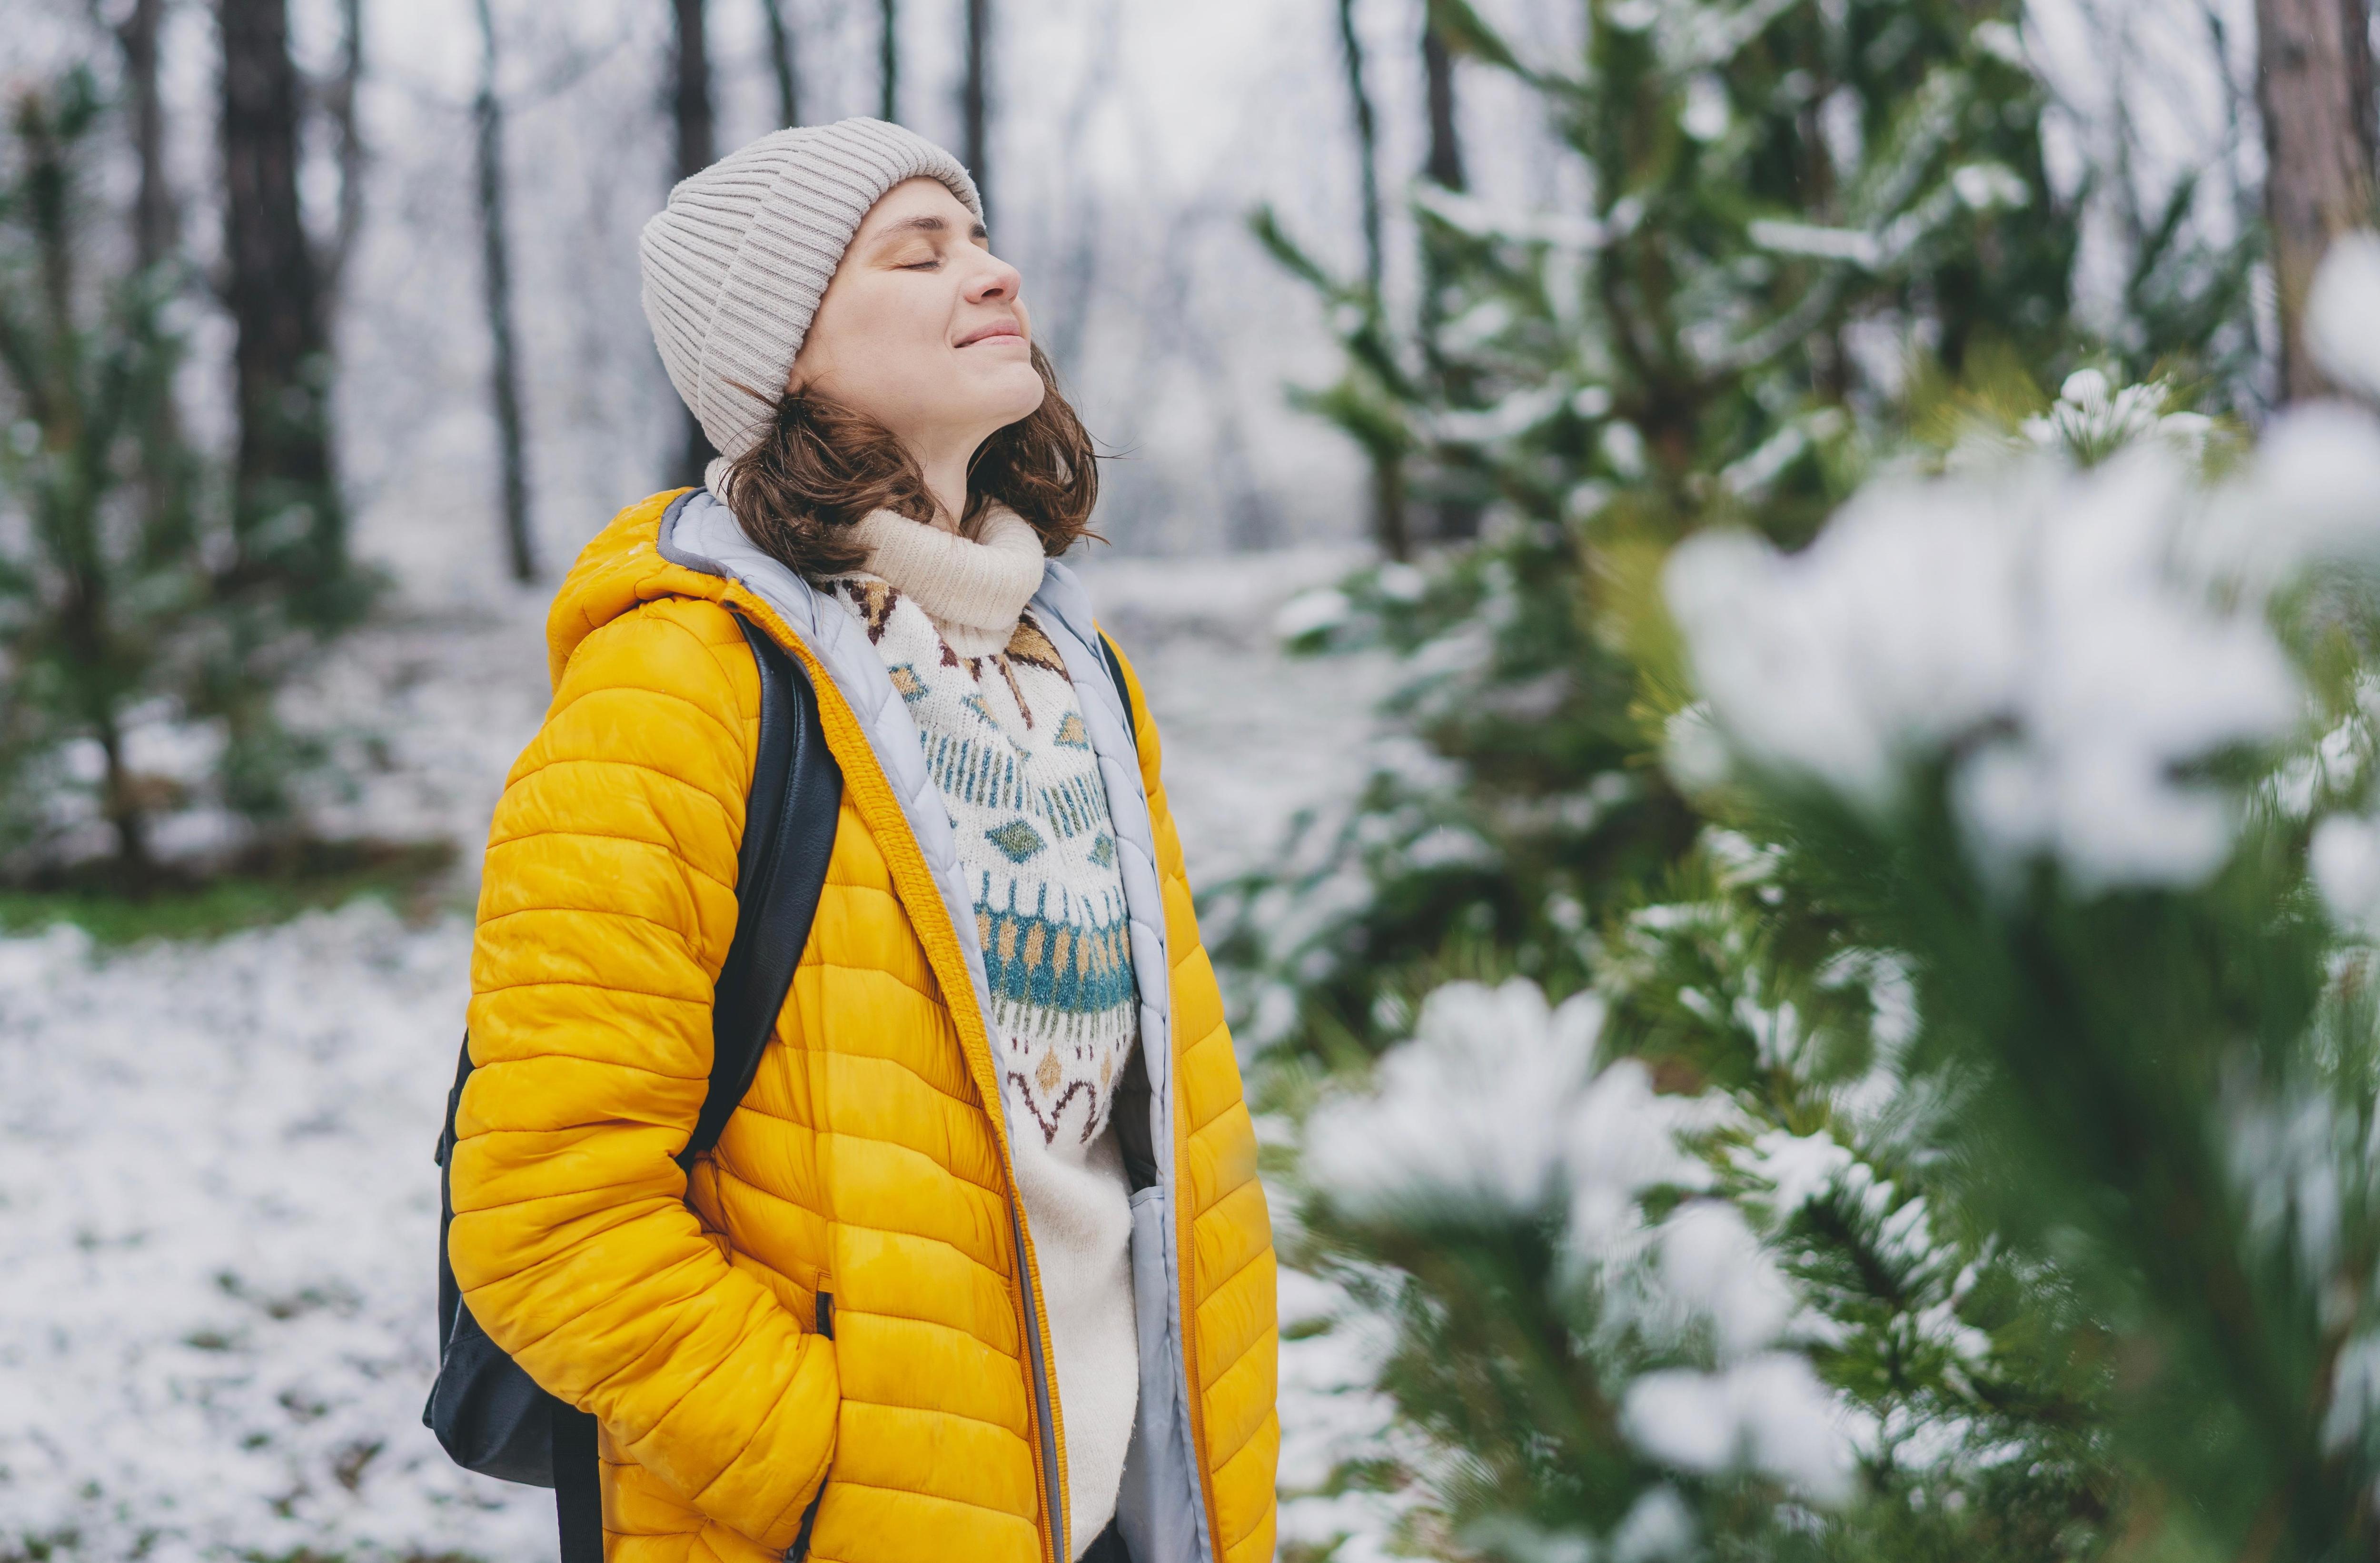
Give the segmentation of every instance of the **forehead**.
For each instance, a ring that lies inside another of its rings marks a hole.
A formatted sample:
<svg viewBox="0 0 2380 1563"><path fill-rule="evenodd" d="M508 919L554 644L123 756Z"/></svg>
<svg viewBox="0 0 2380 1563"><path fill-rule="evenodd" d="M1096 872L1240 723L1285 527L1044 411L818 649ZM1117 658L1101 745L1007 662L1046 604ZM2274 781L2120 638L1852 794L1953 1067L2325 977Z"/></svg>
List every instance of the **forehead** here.
<svg viewBox="0 0 2380 1563"><path fill-rule="evenodd" d="M920 218L941 218L958 234L968 234L977 224L973 212L941 182L929 176L904 180L881 196L868 212L856 237L868 237L896 224L906 224Z"/></svg>

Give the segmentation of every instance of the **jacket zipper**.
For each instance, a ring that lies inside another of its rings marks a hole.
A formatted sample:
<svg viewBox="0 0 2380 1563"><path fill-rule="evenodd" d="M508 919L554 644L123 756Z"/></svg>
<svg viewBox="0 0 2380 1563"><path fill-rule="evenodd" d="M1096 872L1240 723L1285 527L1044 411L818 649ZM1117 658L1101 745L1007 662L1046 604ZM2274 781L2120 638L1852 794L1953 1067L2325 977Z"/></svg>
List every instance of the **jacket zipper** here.
<svg viewBox="0 0 2380 1563"><path fill-rule="evenodd" d="M1029 1262L1020 1197L1014 1193L1013 1170L1009 1207L1017 1259L1020 1300L1023 1303L1024 1331L1034 1384L1034 1399L1044 1484L1043 1499L1050 1519L1050 1533L1054 1563L1063 1563L1071 1557L1063 1496L1059 1489L1060 1472L1054 1419L1050 1409L1049 1379L1043 1358L1033 1268Z"/></svg>
<svg viewBox="0 0 2380 1563"><path fill-rule="evenodd" d="M1015 1250L1020 1315L1034 1379L1034 1399L1038 1443L1037 1453L1042 1470L1043 1499L1050 1516L1050 1563L1068 1563L1071 1555L1066 1535L1067 1521L1060 1476L1055 1420L1050 1408L1050 1385L1039 1333L1037 1275L1029 1255L1026 1224L1008 1142L1006 1104L995 1074L990 1079L993 1099L1000 1104L996 1117L1000 1126L1002 1160L1008 1178L1007 1200ZM953 950L965 949L952 922L955 913L941 897L938 884L929 901L941 911ZM754 606L764 611L759 623L785 624L784 617L747 590ZM988 1062L990 1039L989 1018L978 1009L978 1026L985 1038ZM876 762L871 737L862 729L860 745L871 762ZM800 637L788 630L781 641L801 647ZM807 663L815 660L805 646L795 652ZM970 1004L976 1000L971 982L962 987ZM908 843L924 866L912 830ZM953 1003L953 1023L958 1019ZM959 1028L964 1048L964 1026Z"/></svg>

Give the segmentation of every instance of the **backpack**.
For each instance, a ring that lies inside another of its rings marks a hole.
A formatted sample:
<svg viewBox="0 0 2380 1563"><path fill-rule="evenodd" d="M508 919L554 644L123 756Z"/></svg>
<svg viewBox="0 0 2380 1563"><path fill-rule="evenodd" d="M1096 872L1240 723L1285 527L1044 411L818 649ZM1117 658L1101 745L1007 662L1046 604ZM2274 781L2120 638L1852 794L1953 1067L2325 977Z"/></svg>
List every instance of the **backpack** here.
<svg viewBox="0 0 2380 1563"><path fill-rule="evenodd" d="M755 656L761 689L759 744L738 866L738 920L714 990L714 1057L705 1102L678 1163L686 1168L713 1145L753 1079L808 936L831 855L843 778L827 746L807 674L765 632L738 620ZM472 1068L467 1034L435 1157L441 1170L442 1213L438 1260L440 1366L422 1416L450 1457L467 1469L500 1479L555 1489L561 1563L601 1563L603 1554L595 1420L544 1391L489 1339L462 1301L445 1251L453 1213L447 1174L461 1093ZM817 1327L832 1339L832 1321L822 1308Z"/></svg>

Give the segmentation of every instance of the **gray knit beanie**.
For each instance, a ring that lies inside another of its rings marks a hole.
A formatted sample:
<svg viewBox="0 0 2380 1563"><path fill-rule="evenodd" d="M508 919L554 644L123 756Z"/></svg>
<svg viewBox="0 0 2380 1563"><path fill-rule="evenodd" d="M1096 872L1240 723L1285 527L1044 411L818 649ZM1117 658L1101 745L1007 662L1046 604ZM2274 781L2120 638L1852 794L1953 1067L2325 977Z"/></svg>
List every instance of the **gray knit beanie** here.
<svg viewBox="0 0 2380 1563"><path fill-rule="evenodd" d="M641 234L642 305L670 379L714 447L731 460L747 452L763 435L824 292L866 213L885 192L909 177L940 179L980 221L981 200L967 170L950 152L897 125L856 116L821 127L783 129L760 138L674 186L665 208L648 222Z"/></svg>

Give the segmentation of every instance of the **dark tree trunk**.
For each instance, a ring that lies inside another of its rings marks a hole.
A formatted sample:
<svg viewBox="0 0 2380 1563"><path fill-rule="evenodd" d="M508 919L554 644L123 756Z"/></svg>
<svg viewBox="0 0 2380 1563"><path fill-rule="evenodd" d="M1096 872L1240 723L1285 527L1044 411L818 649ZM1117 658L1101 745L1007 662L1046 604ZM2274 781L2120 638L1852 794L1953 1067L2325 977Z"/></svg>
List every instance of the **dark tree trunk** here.
<svg viewBox="0 0 2380 1563"><path fill-rule="evenodd" d="M1383 213L1378 169L1378 130L1376 114L1366 79L1366 63L1355 15L1355 0L1338 0L1337 12L1344 74L1356 136L1365 262L1366 307L1376 319L1380 309L1385 271ZM1376 450L1371 454L1371 527L1376 542L1390 558L1402 561L1409 556L1412 543L1402 463Z"/></svg>
<svg viewBox="0 0 2380 1563"><path fill-rule="evenodd" d="M1425 177L1447 190L1463 190L1467 183L1458 130L1453 56L1432 6L1425 6L1421 48L1428 135ZM1459 366L1450 363L1438 349L1437 337L1445 315L1441 291L1450 268L1443 246L1426 226L1422 244L1421 337L1441 396L1459 404L1470 389ZM1484 511L1476 500L1460 493L1440 493L1433 506L1436 536L1442 540L1458 541L1476 538Z"/></svg>
<svg viewBox="0 0 2380 1563"><path fill-rule="evenodd" d="M116 30L124 64L134 147L140 176L132 213L136 261L145 271L172 255L179 239L179 212L164 166L164 118L158 88L159 36L166 0L137 0Z"/></svg>
<svg viewBox="0 0 2380 1563"><path fill-rule="evenodd" d="M222 96L226 300L237 334L234 357L239 426L235 471L235 515L243 571L298 578L327 588L346 578L344 524L333 478L328 402L332 366L315 255L301 219L298 197L299 79L288 51L286 0L217 0L223 62Z"/></svg>
<svg viewBox="0 0 2380 1563"><path fill-rule="evenodd" d="M323 99L334 127L339 187L335 233L323 268L325 297L335 310L347 262L362 224L365 207L366 148L359 130L358 100L364 67L362 0L341 0L341 64Z"/></svg>
<svg viewBox="0 0 2380 1563"><path fill-rule="evenodd" d="M802 123L795 32L784 14L785 0L761 0L768 30L771 62L779 100L780 126L790 128Z"/></svg>
<svg viewBox="0 0 2380 1563"><path fill-rule="evenodd" d="M504 113L498 91L498 53L491 0L478 0L477 10L482 39L482 73L475 108L479 209L482 231L484 292L492 347L492 397L500 447L505 541L512 577L524 585L535 580L537 572L531 520L512 304L510 258L505 219L506 193L503 150Z"/></svg>
<svg viewBox="0 0 2380 1563"><path fill-rule="evenodd" d="M2300 339L2301 320L2313 276L2329 245L2341 233L2374 222L2374 139L2372 56L2367 0L2258 0L2259 91L2267 153L2266 202L2280 319L2282 399L2294 401L2323 394L2330 388Z"/></svg>
<svg viewBox="0 0 2380 1563"><path fill-rule="evenodd" d="M964 159L974 179L988 215L990 205L989 171L987 59L990 28L990 0L965 0L965 49L961 106L964 125Z"/></svg>
<svg viewBox="0 0 2380 1563"><path fill-rule="evenodd" d="M1384 275L1383 218L1378 170L1378 137L1376 115L1366 80L1365 59L1355 17L1355 0L1338 0L1337 10L1344 72L1358 143L1360 188L1366 281L1376 307Z"/></svg>
<svg viewBox="0 0 2380 1563"><path fill-rule="evenodd" d="M880 92L879 118L897 123L899 59L897 0L880 0Z"/></svg>
<svg viewBox="0 0 2380 1563"><path fill-rule="evenodd" d="M1467 187L1457 127L1452 55L1433 16L1426 11L1422 45L1429 135L1426 174L1431 180L1449 190L1462 190Z"/></svg>
<svg viewBox="0 0 2380 1563"><path fill-rule="evenodd" d="M673 110L675 132L677 178L686 178L709 166L717 158L711 86L711 73L707 45L705 0L674 0L675 40L674 55Z"/></svg>
<svg viewBox="0 0 2380 1563"><path fill-rule="evenodd" d="M675 128L677 177L684 179L709 166L717 158L711 89L711 75L706 38L704 0L674 0L675 25L673 102ZM678 486L700 486L705 468L716 454L690 410L686 415L676 479Z"/></svg>

